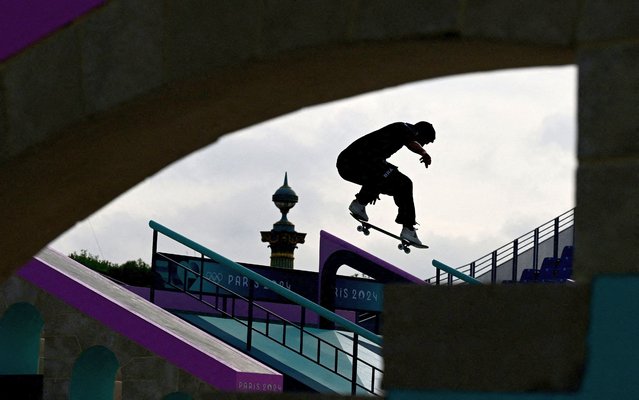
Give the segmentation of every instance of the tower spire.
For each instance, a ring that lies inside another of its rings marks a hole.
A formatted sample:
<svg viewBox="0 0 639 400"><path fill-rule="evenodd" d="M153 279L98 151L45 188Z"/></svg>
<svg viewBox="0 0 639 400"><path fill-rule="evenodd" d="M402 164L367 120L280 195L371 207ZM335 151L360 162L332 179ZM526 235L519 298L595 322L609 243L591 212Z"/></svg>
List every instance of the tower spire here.
<svg viewBox="0 0 639 400"><path fill-rule="evenodd" d="M298 244L304 243L306 233L296 233L294 224L288 220L287 215L290 210L298 201L298 196L288 184L288 175L285 171L284 184L272 195L272 200L275 204L282 214L281 219L274 224L272 231L261 231L261 241L268 243L271 250L271 266L292 269L294 268L294 251Z"/></svg>

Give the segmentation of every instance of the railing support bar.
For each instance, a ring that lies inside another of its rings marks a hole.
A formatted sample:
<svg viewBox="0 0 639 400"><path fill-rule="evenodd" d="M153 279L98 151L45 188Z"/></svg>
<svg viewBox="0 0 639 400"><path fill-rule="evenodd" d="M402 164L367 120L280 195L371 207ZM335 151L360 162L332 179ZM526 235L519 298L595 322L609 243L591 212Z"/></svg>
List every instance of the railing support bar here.
<svg viewBox="0 0 639 400"><path fill-rule="evenodd" d="M518 278L518 252L519 242L516 238L513 242L513 249L512 270L512 280L513 282L517 282Z"/></svg>
<svg viewBox="0 0 639 400"><path fill-rule="evenodd" d="M438 270L443 270L449 274L453 275L467 283L474 284L481 284L480 281L461 272L451 267L436 260L432 260L432 265Z"/></svg>
<svg viewBox="0 0 639 400"><path fill-rule="evenodd" d="M533 255L533 269L537 270L538 268L539 248L539 228L534 229L534 234Z"/></svg>
<svg viewBox="0 0 639 400"><path fill-rule="evenodd" d="M249 280L248 306L247 337L246 342L247 346L247 351L251 351L252 342L253 326L253 322L254 316L253 318L254 306L254 282L251 280Z"/></svg>
<svg viewBox="0 0 639 400"><path fill-rule="evenodd" d="M157 271L156 262L157 244L158 236L158 232L153 228L152 251L151 268L152 274L151 274L150 297L150 302L154 304L155 296L155 291L156 281L155 277L157 276L156 269Z"/></svg>
<svg viewBox="0 0 639 400"><path fill-rule="evenodd" d="M306 323L306 310L302 305L301 307L300 328L300 354L303 354L304 332L304 327Z"/></svg>
<svg viewBox="0 0 639 400"><path fill-rule="evenodd" d="M558 258L559 254L559 217L556 217L554 223L554 228L553 249L553 258Z"/></svg>
<svg viewBox="0 0 639 400"><path fill-rule="evenodd" d="M356 394L357 386L357 363L358 357L359 337L355 332L353 335L353 347L352 358L353 356L352 368L351 393L353 396Z"/></svg>
<svg viewBox="0 0 639 400"><path fill-rule="evenodd" d="M494 284L496 283L497 267L497 252L496 250L492 252L491 259L491 283Z"/></svg>
<svg viewBox="0 0 639 400"><path fill-rule="evenodd" d="M200 283L199 288L199 299L201 302L203 298L203 294L204 268L204 256L205 255L201 254L200 263L199 279Z"/></svg>

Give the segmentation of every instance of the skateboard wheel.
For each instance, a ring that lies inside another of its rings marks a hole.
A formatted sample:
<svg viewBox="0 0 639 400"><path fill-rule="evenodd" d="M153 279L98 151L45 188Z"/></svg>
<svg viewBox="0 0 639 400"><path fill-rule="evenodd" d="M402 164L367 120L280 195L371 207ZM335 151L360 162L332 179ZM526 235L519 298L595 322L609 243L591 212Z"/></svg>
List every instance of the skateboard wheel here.
<svg viewBox="0 0 639 400"><path fill-rule="evenodd" d="M357 226L357 231L359 232L363 232L364 228L360 225L361 226Z"/></svg>
<svg viewBox="0 0 639 400"><path fill-rule="evenodd" d="M363 232L367 237L370 233L371 232L367 229L364 229Z"/></svg>
<svg viewBox="0 0 639 400"><path fill-rule="evenodd" d="M404 246L403 244L399 244L398 247L399 250L404 250Z"/></svg>
<svg viewBox="0 0 639 400"><path fill-rule="evenodd" d="M411 248L405 248L404 251L406 254L409 254L411 250L409 249Z"/></svg>

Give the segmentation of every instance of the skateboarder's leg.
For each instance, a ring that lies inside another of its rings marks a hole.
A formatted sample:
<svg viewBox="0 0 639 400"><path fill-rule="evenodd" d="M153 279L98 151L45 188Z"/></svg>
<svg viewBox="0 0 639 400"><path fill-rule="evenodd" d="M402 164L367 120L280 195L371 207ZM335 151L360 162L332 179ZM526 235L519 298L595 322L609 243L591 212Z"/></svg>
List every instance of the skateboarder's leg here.
<svg viewBox="0 0 639 400"><path fill-rule="evenodd" d="M385 179L382 193L392 195L394 199L395 203L398 207L398 214L395 221L403 226L400 237L416 244L422 244L416 233L415 228L416 220L415 209L413 197L413 185L411 180L405 175L396 170Z"/></svg>
<svg viewBox="0 0 639 400"><path fill-rule="evenodd" d="M359 192L355 195L355 199L348 208L353 214L366 221L368 221L368 216L366 213L365 207L369 204L374 204L379 197L380 194L379 183L367 175L362 181L363 183Z"/></svg>
<svg viewBox="0 0 639 400"><path fill-rule="evenodd" d="M355 195L356 199L362 204L365 205L373 203L378 199L380 192L377 186L378 185L364 184L361 188L359 192Z"/></svg>
<svg viewBox="0 0 639 400"><path fill-rule="evenodd" d="M337 164L337 168L340 175L343 179L361 185L360 191L355 196L355 200L353 200L349 206L349 211L356 216L364 221L368 221L368 217L365 208L368 204L377 199L379 192L376 188L378 185L376 182L376 176L372 172L379 168L373 164L359 159L354 160L346 157L339 157Z"/></svg>
<svg viewBox="0 0 639 400"><path fill-rule="evenodd" d="M360 190L356 195L356 199L364 206L376 200L381 192L380 187L383 183L385 173L387 174L394 170L385 163L362 160L352 160L339 158L337 166L338 171L341 177L346 180L362 186Z"/></svg>
<svg viewBox="0 0 639 400"><path fill-rule="evenodd" d="M397 170L394 170L384 181L381 189L381 193L393 196L394 201L398 208L398 214L396 220L396 223L411 227L416 224L415 217L415 209L413 197L413 186L412 181L408 177Z"/></svg>

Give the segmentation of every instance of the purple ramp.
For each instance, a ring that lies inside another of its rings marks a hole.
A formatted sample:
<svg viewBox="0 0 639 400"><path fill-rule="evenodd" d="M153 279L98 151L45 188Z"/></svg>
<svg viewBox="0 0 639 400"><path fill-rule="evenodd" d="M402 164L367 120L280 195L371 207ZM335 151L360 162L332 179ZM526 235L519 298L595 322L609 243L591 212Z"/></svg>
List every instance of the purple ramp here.
<svg viewBox="0 0 639 400"><path fill-rule="evenodd" d="M0 62L16 54L28 46L33 44L66 25L91 10L103 4L106 0L0 0Z"/></svg>
<svg viewBox="0 0 639 400"><path fill-rule="evenodd" d="M325 231L321 230L320 233L320 258L319 260L320 276L322 276L324 265L329 257L335 252L344 250L355 254L376 264L406 281L419 284L425 284L424 280L417 277L401 269L396 267L385 261L349 243Z"/></svg>
<svg viewBox="0 0 639 400"><path fill-rule="evenodd" d="M119 333L214 387L224 391L282 391L283 379L282 375L155 305L119 286L97 273L67 257L50 249L45 249L19 270L18 275L87 315L101 322L114 331Z"/></svg>

